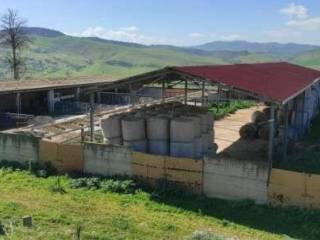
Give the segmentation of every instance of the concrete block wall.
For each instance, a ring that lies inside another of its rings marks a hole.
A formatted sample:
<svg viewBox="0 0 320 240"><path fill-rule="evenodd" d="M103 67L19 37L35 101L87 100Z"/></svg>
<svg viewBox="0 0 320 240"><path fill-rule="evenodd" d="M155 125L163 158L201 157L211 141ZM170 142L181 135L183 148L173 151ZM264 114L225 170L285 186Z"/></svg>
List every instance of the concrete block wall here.
<svg viewBox="0 0 320 240"><path fill-rule="evenodd" d="M108 176L117 175L126 175L131 176L132 174L131 164L132 160L132 153L128 148L113 146L104 144L88 143L84 143L84 172L86 173L102 175Z"/></svg>
<svg viewBox="0 0 320 240"><path fill-rule="evenodd" d="M38 154L39 142L39 138L33 137L35 136L30 136L21 134L1 133L0 134L0 160L15 161L22 163L30 161L38 161L39 159Z"/></svg>
<svg viewBox="0 0 320 240"><path fill-rule="evenodd" d="M231 200L239 200L250 199L258 203L262 204L267 202L267 186L268 168L266 163L247 161L232 159L218 159L206 158L204 164L204 194L208 197L212 197Z"/></svg>

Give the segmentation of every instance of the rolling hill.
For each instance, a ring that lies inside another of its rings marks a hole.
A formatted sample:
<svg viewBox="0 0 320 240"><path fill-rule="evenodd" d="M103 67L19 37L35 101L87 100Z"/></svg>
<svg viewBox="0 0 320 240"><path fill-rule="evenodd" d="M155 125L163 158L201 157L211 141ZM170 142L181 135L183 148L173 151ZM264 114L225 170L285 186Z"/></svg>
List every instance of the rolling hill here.
<svg viewBox="0 0 320 240"><path fill-rule="evenodd" d="M223 64L253 62L288 61L295 62L304 65L318 68L320 65L320 50L314 46L308 45L291 44L290 46L281 44L276 44L280 50L274 51L267 43L262 52L255 48L249 47L250 43L246 43L248 47L236 48L237 43L225 42L226 47L213 50L195 47L181 47L162 45L146 45L108 40L93 37L85 38L75 37L66 35L58 31L41 28L26 28L25 30L33 41L29 49L25 51L23 55L26 60L26 69L23 75L25 79L58 78L64 78L82 76L91 76L104 75L119 78L171 65ZM8 67L4 60L7 53L8 55L8 49L0 49L0 79L5 79L9 77Z"/></svg>

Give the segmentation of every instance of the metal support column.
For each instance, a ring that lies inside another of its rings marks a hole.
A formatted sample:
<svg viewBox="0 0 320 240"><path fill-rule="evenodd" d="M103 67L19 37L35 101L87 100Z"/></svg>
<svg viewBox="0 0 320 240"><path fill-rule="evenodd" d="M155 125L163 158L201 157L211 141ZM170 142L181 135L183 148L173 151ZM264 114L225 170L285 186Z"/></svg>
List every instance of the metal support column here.
<svg viewBox="0 0 320 240"><path fill-rule="evenodd" d="M94 103L95 97L94 93L91 93L90 96L90 141L93 142L94 140Z"/></svg>
<svg viewBox="0 0 320 240"><path fill-rule="evenodd" d="M201 92L202 90L201 97L201 106L204 107L204 103L205 99L204 94L205 96L205 83L206 82L202 81L202 87Z"/></svg>
<svg viewBox="0 0 320 240"><path fill-rule="evenodd" d="M133 106L135 106L136 102L136 93L132 85L130 83L129 87L130 95L130 104Z"/></svg>
<svg viewBox="0 0 320 240"><path fill-rule="evenodd" d="M162 80L162 94L161 92L162 96L161 94L162 100L161 99L162 103L165 102L165 80Z"/></svg>
<svg viewBox="0 0 320 240"><path fill-rule="evenodd" d="M274 129L275 107L276 106L272 105L270 107L270 111L269 128L269 132L268 149L268 170L269 168L268 175L268 179L267 183L268 185L270 181L270 177L272 168L273 157L274 139Z"/></svg>
<svg viewBox="0 0 320 240"><path fill-rule="evenodd" d="M17 114L21 114L21 94L19 91L16 95L16 106Z"/></svg>
<svg viewBox="0 0 320 240"><path fill-rule="evenodd" d="M188 92L188 82L189 81L185 80L185 84L184 95L184 104L187 104Z"/></svg>
<svg viewBox="0 0 320 240"><path fill-rule="evenodd" d="M50 89L52 90L48 90L47 94L48 110L49 114L54 114L55 96L54 98L54 89Z"/></svg>
<svg viewBox="0 0 320 240"><path fill-rule="evenodd" d="M288 140L288 114L289 116L288 111L288 104L289 103L285 104L284 109L284 125L283 142L283 147L282 160L285 161L287 160L287 156Z"/></svg>
<svg viewBox="0 0 320 240"><path fill-rule="evenodd" d="M77 87L75 91L75 99L76 101L80 101L80 94L81 92L80 87Z"/></svg>
<svg viewBox="0 0 320 240"><path fill-rule="evenodd" d="M97 92L97 103L101 103L101 92Z"/></svg>

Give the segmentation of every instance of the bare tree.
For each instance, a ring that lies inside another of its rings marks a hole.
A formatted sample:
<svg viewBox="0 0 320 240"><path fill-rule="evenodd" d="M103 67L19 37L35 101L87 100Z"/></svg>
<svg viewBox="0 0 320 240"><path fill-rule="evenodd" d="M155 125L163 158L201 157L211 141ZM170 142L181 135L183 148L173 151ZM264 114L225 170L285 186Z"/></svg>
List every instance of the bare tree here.
<svg viewBox="0 0 320 240"><path fill-rule="evenodd" d="M0 41L1 45L7 48L10 48L10 55L6 59L10 67L11 71L13 75L13 79L18 80L23 69L25 64L24 60L21 55L22 50L28 46L31 41L24 31L25 29L26 20L19 17L17 11L12 9L8 9L6 14L3 15L0 20L1 24L0 37Z"/></svg>

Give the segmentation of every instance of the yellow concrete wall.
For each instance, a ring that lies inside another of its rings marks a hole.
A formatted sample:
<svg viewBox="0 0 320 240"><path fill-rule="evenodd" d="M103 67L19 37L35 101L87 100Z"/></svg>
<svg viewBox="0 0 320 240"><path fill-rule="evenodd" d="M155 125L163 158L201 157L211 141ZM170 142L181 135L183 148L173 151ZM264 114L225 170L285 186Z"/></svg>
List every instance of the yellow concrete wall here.
<svg viewBox="0 0 320 240"><path fill-rule="evenodd" d="M84 163L83 149L83 145L79 144L61 144L54 142L43 140L41 140L39 146L39 157L40 161L45 162L49 162L60 172L66 172L75 171L82 172Z"/></svg>
<svg viewBox="0 0 320 240"><path fill-rule="evenodd" d="M268 203L275 205L292 205L301 207L305 208L320 209L320 175L309 174L290 171L277 169L272 169L269 187L268 188Z"/></svg>
<svg viewBox="0 0 320 240"><path fill-rule="evenodd" d="M182 184L186 186L194 192L200 193L202 192L203 178L203 161L199 160L180 158L175 158L168 156L164 156L148 154L137 152L133 152L132 157L132 171L133 175L147 179L153 182L158 179L164 179L178 184Z"/></svg>

